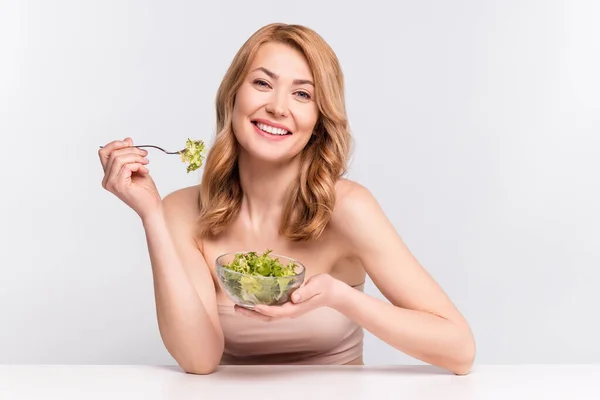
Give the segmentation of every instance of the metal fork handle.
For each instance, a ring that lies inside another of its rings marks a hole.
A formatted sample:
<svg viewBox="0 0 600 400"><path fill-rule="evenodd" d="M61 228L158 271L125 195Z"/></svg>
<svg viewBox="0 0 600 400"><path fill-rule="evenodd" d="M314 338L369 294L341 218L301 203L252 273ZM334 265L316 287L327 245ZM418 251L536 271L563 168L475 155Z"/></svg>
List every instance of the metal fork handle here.
<svg viewBox="0 0 600 400"><path fill-rule="evenodd" d="M162 151L167 154L180 154L185 151L185 149L175 152L169 152L160 147L153 145L134 145L136 146L131 146L134 147L139 148L150 147L155 148ZM103 148L105 146L100 146L100 148Z"/></svg>

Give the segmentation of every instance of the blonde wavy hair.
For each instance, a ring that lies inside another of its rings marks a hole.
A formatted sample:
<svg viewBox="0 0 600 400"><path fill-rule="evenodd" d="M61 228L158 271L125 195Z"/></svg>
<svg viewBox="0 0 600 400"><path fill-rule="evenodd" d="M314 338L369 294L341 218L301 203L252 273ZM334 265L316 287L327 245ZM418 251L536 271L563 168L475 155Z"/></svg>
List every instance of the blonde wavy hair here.
<svg viewBox="0 0 600 400"><path fill-rule="evenodd" d="M216 138L206 158L199 198L200 213L198 223L198 234L202 237L214 237L223 231L233 220L241 208L243 194L238 171L239 146L232 130L232 115L237 90L245 79L251 64L260 47L269 42L285 43L300 51L306 58L313 74L315 85L315 99L320 114L311 138L301 153L301 171L298 177L298 183L291 191L285 206L279 233L293 241L310 241L320 237L329 221L336 201L335 182L346 173L352 142L345 105L344 80L339 62L334 52L319 34L304 26L277 23L265 26L254 33L242 46L235 56L223 79L216 96Z"/></svg>

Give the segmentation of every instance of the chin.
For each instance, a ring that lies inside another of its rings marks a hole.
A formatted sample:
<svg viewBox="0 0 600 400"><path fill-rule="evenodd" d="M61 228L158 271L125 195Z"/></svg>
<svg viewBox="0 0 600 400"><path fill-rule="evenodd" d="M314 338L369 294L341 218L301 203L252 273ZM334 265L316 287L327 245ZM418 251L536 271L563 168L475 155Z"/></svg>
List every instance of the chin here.
<svg viewBox="0 0 600 400"><path fill-rule="evenodd" d="M268 146L262 146L258 143L254 142L247 145L241 144L242 151L248 154L251 159L257 161L275 164L280 164L288 162L295 158L298 154L297 152L293 152L288 149L269 148Z"/></svg>

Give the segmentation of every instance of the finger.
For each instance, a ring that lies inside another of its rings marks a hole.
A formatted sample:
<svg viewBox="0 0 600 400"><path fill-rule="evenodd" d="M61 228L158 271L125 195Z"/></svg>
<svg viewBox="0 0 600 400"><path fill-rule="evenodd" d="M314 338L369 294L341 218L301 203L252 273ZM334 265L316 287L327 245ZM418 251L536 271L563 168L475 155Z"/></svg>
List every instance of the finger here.
<svg viewBox="0 0 600 400"><path fill-rule="evenodd" d="M140 163L125 163L120 169L116 176L112 179L107 182L107 188L110 190L114 190L118 192L123 191L126 187L128 181L131 181L131 177L133 173L140 171L144 166Z"/></svg>
<svg viewBox="0 0 600 400"><path fill-rule="evenodd" d="M308 300L320 295L321 291L318 284L310 284L310 280L306 285L300 287L294 291L291 297L292 302L297 304Z"/></svg>
<svg viewBox="0 0 600 400"><path fill-rule="evenodd" d="M291 303L287 303L278 306L256 305L254 309L255 312L268 316L272 318L287 318L291 317L296 314L300 310L297 310L295 305Z"/></svg>
<svg viewBox="0 0 600 400"><path fill-rule="evenodd" d="M136 154L141 156L145 156L148 154L147 150L134 147L130 146L125 147L114 150L109 154L107 159L106 164L105 172L110 170L116 159L124 155L131 154Z"/></svg>
<svg viewBox="0 0 600 400"><path fill-rule="evenodd" d="M105 171L110 154L114 151L123 148L131 146L131 138L127 138L121 141L117 140L111 142L102 147L98 152L100 160Z"/></svg>
<svg viewBox="0 0 600 400"><path fill-rule="evenodd" d="M144 166L139 163L128 163L123 165L118 175L117 174L115 187L119 188L123 188L126 184L126 182L131 180L133 173L139 172Z"/></svg>
<svg viewBox="0 0 600 400"><path fill-rule="evenodd" d="M273 319L273 320L278 319L288 318L293 319L297 318L318 307L318 304L312 301L307 301L300 304L296 304L289 302L284 304L280 306L259 306L255 307L256 312L260 313Z"/></svg>
<svg viewBox="0 0 600 400"><path fill-rule="evenodd" d="M234 308L235 312L248 317L260 320L266 322L272 321L274 319L273 318L242 307L235 305Z"/></svg>
<svg viewBox="0 0 600 400"><path fill-rule="evenodd" d="M121 168L119 172L116 177L117 181L119 182L123 182L132 176L133 173L136 172L140 171L140 169L144 167L144 165L140 163L134 162L132 163L125 163Z"/></svg>
<svg viewBox="0 0 600 400"><path fill-rule="evenodd" d="M108 183L115 180L121 171L123 167L123 165L128 164L135 163L143 165L147 165L150 161L148 159L138 154L132 153L122 155L118 156L112 163L109 168L106 172L103 181L103 187L107 187Z"/></svg>
<svg viewBox="0 0 600 400"><path fill-rule="evenodd" d="M107 162L106 163L106 168L105 173L110 176L111 171L114 169L115 163L118 160L122 157L132 155L136 155L144 157L149 153L145 150L132 147L128 147L126 148L122 148L114 151L110 154ZM118 172L120 167L122 166L122 163L116 166L117 170L114 172Z"/></svg>
<svg viewBox="0 0 600 400"><path fill-rule="evenodd" d="M130 170L132 173L135 172L142 174L149 174L149 169L144 165L140 165L139 168L135 169L136 168L131 168ZM136 164L131 164L132 166L139 165L139 163L134 163Z"/></svg>

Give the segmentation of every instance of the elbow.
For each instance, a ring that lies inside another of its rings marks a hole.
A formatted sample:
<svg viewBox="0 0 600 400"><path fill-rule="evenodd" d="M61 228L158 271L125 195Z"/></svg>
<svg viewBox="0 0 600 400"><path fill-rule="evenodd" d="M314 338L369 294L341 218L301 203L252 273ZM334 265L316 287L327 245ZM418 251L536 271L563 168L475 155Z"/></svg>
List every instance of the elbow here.
<svg viewBox="0 0 600 400"><path fill-rule="evenodd" d="M182 350L176 355L173 351L171 354L181 369L187 374L202 375L206 375L214 373L220 364L223 352L223 341L221 340L218 346L209 348L202 351L186 351Z"/></svg>
<svg viewBox="0 0 600 400"><path fill-rule="evenodd" d="M471 362L467 362L465 363L457 364L450 369L451 372L456 375L460 376L464 376L469 374L472 370L473 363Z"/></svg>
<svg viewBox="0 0 600 400"><path fill-rule="evenodd" d="M458 353L456 358L452 364L450 371L456 375L468 375L472 370L474 363L476 355L476 347L474 339L472 335L467 335L464 345L460 346L461 349Z"/></svg>
<svg viewBox="0 0 600 400"><path fill-rule="evenodd" d="M200 375L207 375L211 374L216 371L221 362L222 351L220 352L212 352L209 354L204 354L186 358L178 360L178 363L185 373L189 374Z"/></svg>
<svg viewBox="0 0 600 400"><path fill-rule="evenodd" d="M214 362L202 361L204 362L180 364L180 366L186 374L203 375L207 375L211 374L216 371L219 365L219 362Z"/></svg>
<svg viewBox="0 0 600 400"><path fill-rule="evenodd" d="M201 367L183 368L183 369L186 374L199 375L207 375L211 374L216 371L216 366L213 367L211 366L207 367Z"/></svg>

